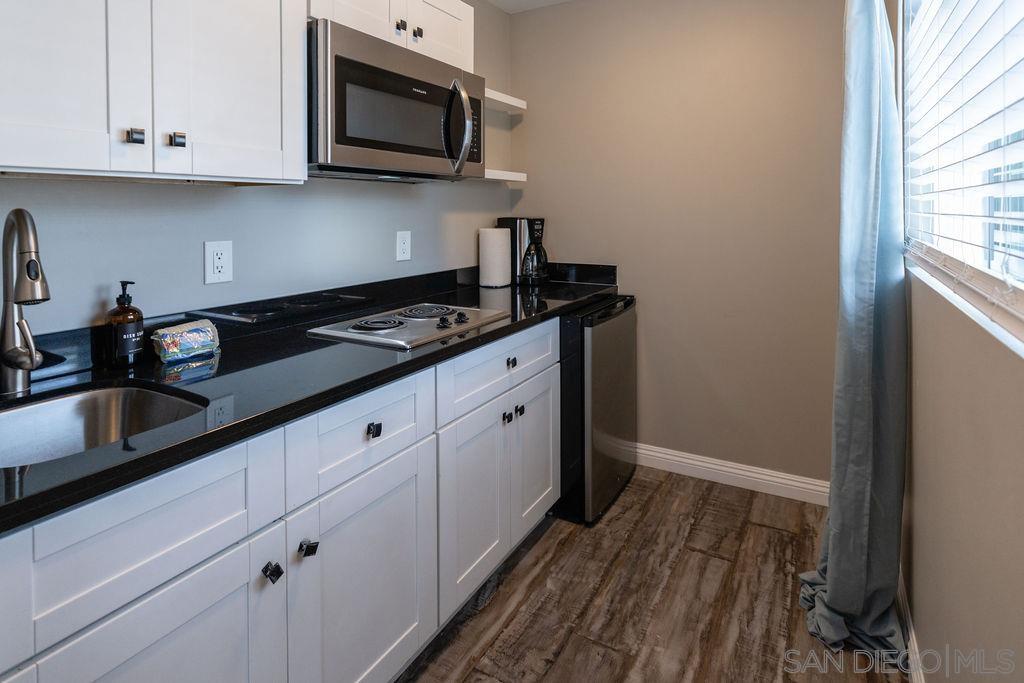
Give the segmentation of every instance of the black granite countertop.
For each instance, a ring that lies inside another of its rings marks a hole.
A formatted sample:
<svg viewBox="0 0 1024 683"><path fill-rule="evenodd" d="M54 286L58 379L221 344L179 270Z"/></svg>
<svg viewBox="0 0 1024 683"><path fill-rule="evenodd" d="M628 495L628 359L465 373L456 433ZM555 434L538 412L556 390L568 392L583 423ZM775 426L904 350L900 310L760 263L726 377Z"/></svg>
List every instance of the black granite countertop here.
<svg viewBox="0 0 1024 683"><path fill-rule="evenodd" d="M485 289L463 284L465 270L449 272L344 288L336 290L370 297L372 304L362 311L349 310L339 316L256 326L218 321L222 349L215 360L182 371L180 366L166 366L149 357L130 371L93 368L57 375L62 369L88 365L88 331L40 337L40 347L68 358L64 363L34 374L31 397L0 403L0 410L62 394L102 386L161 386L188 392L222 408L221 424L215 424L208 410L118 442L26 468L0 467L0 534L276 427L538 323L589 304L617 291L607 278L597 278L602 284L555 282L533 289ZM346 342L330 341L308 337L306 330L334 321L426 301L433 303L507 310L511 317L475 330L405 352ZM573 268L559 270L567 279L576 273ZM171 316L161 324L174 324Z"/></svg>

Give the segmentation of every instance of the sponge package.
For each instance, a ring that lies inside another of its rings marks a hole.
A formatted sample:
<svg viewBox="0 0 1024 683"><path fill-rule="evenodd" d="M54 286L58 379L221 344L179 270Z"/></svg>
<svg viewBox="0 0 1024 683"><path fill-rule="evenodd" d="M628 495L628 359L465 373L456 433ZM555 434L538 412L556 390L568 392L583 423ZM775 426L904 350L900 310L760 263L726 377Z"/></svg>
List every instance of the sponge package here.
<svg viewBox="0 0 1024 683"><path fill-rule="evenodd" d="M197 356L215 352L219 346L219 337L215 325L207 319L203 319L156 330L151 337L156 353L164 363L172 363Z"/></svg>

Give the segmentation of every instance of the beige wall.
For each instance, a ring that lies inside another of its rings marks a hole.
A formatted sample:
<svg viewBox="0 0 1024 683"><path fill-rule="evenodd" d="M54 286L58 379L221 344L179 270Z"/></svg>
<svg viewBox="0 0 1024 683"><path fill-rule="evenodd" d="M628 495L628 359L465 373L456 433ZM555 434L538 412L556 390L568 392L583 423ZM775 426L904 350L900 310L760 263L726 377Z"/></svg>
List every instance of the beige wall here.
<svg viewBox="0 0 1024 683"><path fill-rule="evenodd" d="M512 16L513 93L528 100L529 109L514 137L513 161L529 173L529 183L512 197L516 214L548 217L547 246L552 260L619 263L621 289L639 295L640 440L649 444L822 479L828 478L837 270L839 151L842 99L842 0L580 0Z"/></svg>
<svg viewBox="0 0 1024 683"><path fill-rule="evenodd" d="M913 376L912 385L912 443L906 511L909 527L904 543L905 567L915 629L921 648L944 651L945 646L966 650L985 648L990 666L999 648L1016 650L1016 676L994 680L1020 680L1024 673L1024 541L1020 534L1024 480L1024 421L1021 416L1024 381L1024 361L925 283L911 278ZM964 675L953 680L978 680Z"/></svg>

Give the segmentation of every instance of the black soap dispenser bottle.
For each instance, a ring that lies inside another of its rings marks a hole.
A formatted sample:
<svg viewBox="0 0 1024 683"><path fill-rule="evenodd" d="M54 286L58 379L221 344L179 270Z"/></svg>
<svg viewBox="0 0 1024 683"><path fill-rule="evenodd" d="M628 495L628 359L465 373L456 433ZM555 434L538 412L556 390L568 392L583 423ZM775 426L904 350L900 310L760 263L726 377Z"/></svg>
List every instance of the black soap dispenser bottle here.
<svg viewBox="0 0 1024 683"><path fill-rule="evenodd" d="M143 314L141 310L135 307L131 306L132 298L128 291L128 287L136 282L123 280L119 282L123 291L116 299L117 306L108 312L108 324L110 328L110 348L109 352L110 364L114 367L128 367L133 365L142 357L144 341Z"/></svg>

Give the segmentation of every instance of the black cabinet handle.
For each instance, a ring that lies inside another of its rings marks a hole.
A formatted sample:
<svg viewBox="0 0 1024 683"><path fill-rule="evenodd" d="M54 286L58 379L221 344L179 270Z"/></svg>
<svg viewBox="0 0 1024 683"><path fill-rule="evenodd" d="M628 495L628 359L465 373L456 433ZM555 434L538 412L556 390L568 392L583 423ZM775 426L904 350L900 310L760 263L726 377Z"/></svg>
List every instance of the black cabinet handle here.
<svg viewBox="0 0 1024 683"><path fill-rule="evenodd" d="M304 558L314 556L316 555L318 549L319 543L318 541L312 541L308 539L303 539L298 546L298 554Z"/></svg>
<svg viewBox="0 0 1024 683"><path fill-rule="evenodd" d="M505 425L511 423L514 418L514 413L503 412L502 420Z"/></svg>
<svg viewBox="0 0 1024 683"><path fill-rule="evenodd" d="M382 434L382 428L383 426L381 422L375 423L372 422L367 424L366 435L371 439L380 437Z"/></svg>
<svg viewBox="0 0 1024 683"><path fill-rule="evenodd" d="M506 360L506 365L507 369L511 369L512 365L512 361L511 357L507 357Z"/></svg>
<svg viewBox="0 0 1024 683"><path fill-rule="evenodd" d="M424 37L424 32L422 28L421 27L417 27L413 32L413 36L415 37L422 38Z"/></svg>
<svg viewBox="0 0 1024 683"><path fill-rule="evenodd" d="M515 407L515 413L519 416L523 416L525 413L525 405L520 405Z"/></svg>
<svg viewBox="0 0 1024 683"><path fill-rule="evenodd" d="M397 21L396 22L396 30L403 31L407 30L408 25L406 20L402 19Z"/></svg>
<svg viewBox="0 0 1024 683"><path fill-rule="evenodd" d="M131 128L126 131L125 142L131 144L145 144L145 129L139 128Z"/></svg>
<svg viewBox="0 0 1024 683"><path fill-rule="evenodd" d="M273 562L269 562L262 568L261 573L269 580L271 584L275 584L284 574L284 570L279 563Z"/></svg>
<svg viewBox="0 0 1024 683"><path fill-rule="evenodd" d="M517 366L517 359L516 357L512 357L511 362L511 367L514 368Z"/></svg>
<svg viewBox="0 0 1024 683"><path fill-rule="evenodd" d="M186 145L187 137L185 132L171 132L168 137L168 145L172 147L184 148Z"/></svg>

